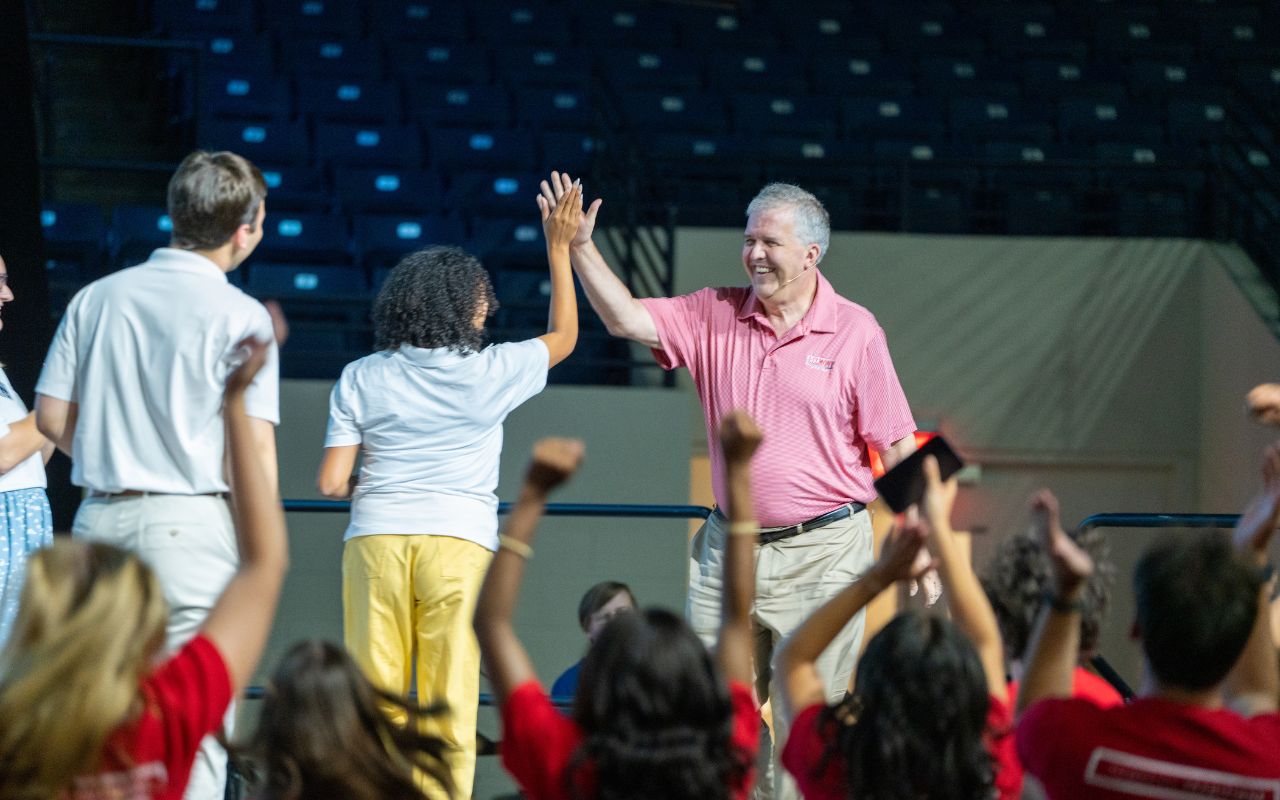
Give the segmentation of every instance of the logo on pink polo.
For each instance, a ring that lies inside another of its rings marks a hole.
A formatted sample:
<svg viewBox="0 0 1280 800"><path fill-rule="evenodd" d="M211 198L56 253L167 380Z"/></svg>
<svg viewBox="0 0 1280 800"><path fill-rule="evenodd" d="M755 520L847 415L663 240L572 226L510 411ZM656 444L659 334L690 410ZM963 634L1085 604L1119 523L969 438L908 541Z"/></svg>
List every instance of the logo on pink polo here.
<svg viewBox="0 0 1280 800"><path fill-rule="evenodd" d="M814 355L807 355L805 365L810 368L825 371L831 371L834 367L834 359L827 358Z"/></svg>

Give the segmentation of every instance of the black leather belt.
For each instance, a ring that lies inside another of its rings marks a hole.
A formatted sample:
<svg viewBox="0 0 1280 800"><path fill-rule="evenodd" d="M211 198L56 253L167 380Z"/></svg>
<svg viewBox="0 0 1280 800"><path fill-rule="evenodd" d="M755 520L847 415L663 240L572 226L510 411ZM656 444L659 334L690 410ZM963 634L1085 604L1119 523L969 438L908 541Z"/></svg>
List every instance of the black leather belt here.
<svg viewBox="0 0 1280 800"><path fill-rule="evenodd" d="M858 502L851 502L830 512L795 525L776 528L762 528L758 535L758 543L762 545L768 544L793 537L801 534L848 518L866 508L865 504ZM724 519L723 513L717 508L714 512Z"/></svg>

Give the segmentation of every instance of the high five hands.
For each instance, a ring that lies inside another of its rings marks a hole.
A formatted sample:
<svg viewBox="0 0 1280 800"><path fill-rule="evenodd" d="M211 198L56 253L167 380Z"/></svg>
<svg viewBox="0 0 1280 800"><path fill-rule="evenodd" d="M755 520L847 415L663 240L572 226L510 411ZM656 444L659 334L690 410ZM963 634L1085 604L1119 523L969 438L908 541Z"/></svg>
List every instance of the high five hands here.
<svg viewBox="0 0 1280 800"><path fill-rule="evenodd" d="M571 248L589 244L596 222L597 215L603 199L598 198L591 203L584 213L582 209L581 183L572 181L568 174L552 171L549 181L545 180L540 183L541 192L537 201L543 216L544 224L548 217L556 212L566 197L577 187L578 193L567 205L576 206L576 231L570 241Z"/></svg>

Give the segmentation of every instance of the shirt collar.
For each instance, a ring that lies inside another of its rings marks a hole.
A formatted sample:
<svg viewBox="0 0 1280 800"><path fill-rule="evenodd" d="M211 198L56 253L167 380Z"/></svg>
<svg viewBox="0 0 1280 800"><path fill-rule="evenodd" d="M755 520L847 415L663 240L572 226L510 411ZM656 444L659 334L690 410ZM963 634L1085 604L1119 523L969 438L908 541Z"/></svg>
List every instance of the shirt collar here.
<svg viewBox="0 0 1280 800"><path fill-rule="evenodd" d="M446 347L438 348L423 348L402 344L396 348L393 352L416 366L436 368L449 366L460 363L475 356L476 352L464 356Z"/></svg>
<svg viewBox="0 0 1280 800"><path fill-rule="evenodd" d="M216 276L227 282L227 275L219 266L209 259L193 252L177 248L164 247L154 250L146 265L203 275L210 277Z"/></svg>
<svg viewBox="0 0 1280 800"><path fill-rule="evenodd" d="M836 332L837 308L835 291L820 270L817 274L817 287L813 302L800 322L811 332ZM738 319L742 321L756 317L767 323L767 315L753 289L747 292L739 310Z"/></svg>

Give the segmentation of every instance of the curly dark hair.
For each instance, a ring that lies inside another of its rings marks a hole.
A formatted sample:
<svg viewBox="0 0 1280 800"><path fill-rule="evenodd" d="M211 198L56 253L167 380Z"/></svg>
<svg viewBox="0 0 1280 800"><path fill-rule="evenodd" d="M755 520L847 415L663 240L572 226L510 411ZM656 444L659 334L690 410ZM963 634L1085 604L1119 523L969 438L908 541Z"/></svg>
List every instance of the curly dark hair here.
<svg viewBox="0 0 1280 800"><path fill-rule="evenodd" d="M975 649L959 629L946 619L909 612L900 614L872 638L857 666L856 693L824 710L818 724L828 743L820 770L833 759L845 766L848 797L860 800L988 800L994 793L994 767L984 739L989 700L984 670Z"/></svg>
<svg viewBox="0 0 1280 800"><path fill-rule="evenodd" d="M1016 534L1001 542L982 575L981 582L996 615L1007 658L1020 661L1024 656L1038 615L1043 606L1045 593L1053 587L1048 560L1039 538L1029 534ZM1086 656L1096 650L1102 622L1109 606L1116 569L1111 562L1109 544L1100 529L1071 532L1072 539L1093 558L1095 569L1086 586L1081 617L1080 652Z"/></svg>
<svg viewBox="0 0 1280 800"><path fill-rule="evenodd" d="M619 616L610 621L585 658L572 715L585 734L567 773L571 795L583 800L586 791L593 800L728 800L734 787L743 785L752 763L749 755L732 747L734 712L729 690L709 652L681 617L659 608ZM588 770L595 786L586 789Z"/></svg>
<svg viewBox="0 0 1280 800"><path fill-rule="evenodd" d="M424 249L405 256L390 273L374 303L375 350L393 349L403 345L425 348L449 348L465 356L484 348L486 335L484 328L475 324L480 308L485 307L485 318L492 316L499 307L488 273L477 259L458 248L437 246Z"/></svg>
<svg viewBox="0 0 1280 800"><path fill-rule="evenodd" d="M453 784L445 759L449 747L443 740L422 732L424 721L446 714L445 706L419 707L400 697L375 689L344 648L324 640L300 641L287 652L270 681L257 726L246 746L235 753L236 761L249 777L254 796L263 800L301 800L324 797L371 800L426 797L415 781L415 771L430 777L451 796ZM408 720L398 724L387 717L387 708Z"/></svg>

